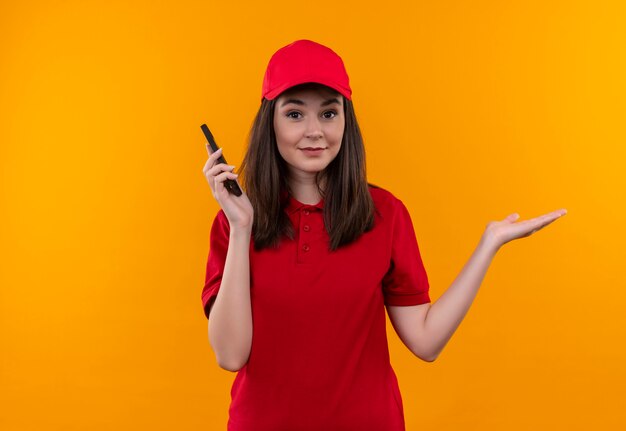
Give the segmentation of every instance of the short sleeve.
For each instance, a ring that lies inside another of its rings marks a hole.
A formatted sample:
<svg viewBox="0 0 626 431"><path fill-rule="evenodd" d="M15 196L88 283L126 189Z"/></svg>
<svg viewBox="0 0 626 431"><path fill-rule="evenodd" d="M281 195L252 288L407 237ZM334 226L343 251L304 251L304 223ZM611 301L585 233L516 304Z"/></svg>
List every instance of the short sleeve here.
<svg viewBox="0 0 626 431"><path fill-rule="evenodd" d="M430 302L428 277L422 260L412 222L409 212L401 200L395 198L393 206L391 249L391 256L390 267L383 280L384 305L401 306L417 305Z"/></svg>
<svg viewBox="0 0 626 431"><path fill-rule="evenodd" d="M229 242L230 226L228 220L221 208L214 219L210 234L210 239L209 252L206 267L206 271L204 287L202 291L202 303L205 315L208 320L209 317L209 309L210 305L216 296L219 290L223 274Z"/></svg>

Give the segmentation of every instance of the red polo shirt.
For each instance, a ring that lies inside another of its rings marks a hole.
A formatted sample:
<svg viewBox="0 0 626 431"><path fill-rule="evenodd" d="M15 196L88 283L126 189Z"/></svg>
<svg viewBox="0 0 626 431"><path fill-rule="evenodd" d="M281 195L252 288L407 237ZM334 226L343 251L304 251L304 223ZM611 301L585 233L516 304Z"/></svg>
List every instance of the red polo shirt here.
<svg viewBox="0 0 626 431"><path fill-rule="evenodd" d="M386 334L385 305L415 305L430 302L428 279L420 254L409 212L403 203L388 191L370 184L369 190L377 210L374 228L352 243L333 252L328 251L329 239L323 223L323 200L315 205L302 204L290 195L286 209L295 229L295 239L282 238L279 249L254 250L252 240L250 247L251 301L253 324L253 340L248 362L237 374L232 385L228 427L229 431L401 431L405 429L402 399L395 373L390 363ZM221 208L213 221L202 301L207 319L208 306L219 291L229 240L229 223Z"/></svg>

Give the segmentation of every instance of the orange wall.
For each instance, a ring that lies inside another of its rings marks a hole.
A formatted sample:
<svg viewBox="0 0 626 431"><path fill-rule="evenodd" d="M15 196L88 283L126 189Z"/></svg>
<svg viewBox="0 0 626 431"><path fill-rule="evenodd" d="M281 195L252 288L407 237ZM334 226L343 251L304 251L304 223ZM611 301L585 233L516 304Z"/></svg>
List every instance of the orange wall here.
<svg viewBox="0 0 626 431"><path fill-rule="evenodd" d="M569 214L532 236L506 244L496 256L469 313L438 360L427 364L412 356L388 325L392 362L400 380L408 430L488 430L616 429L624 427L625 339L624 213L626 8L623 1L421 2L407 1L379 4L350 1L325 3L176 1L29 1L0 3L0 246L0 427L4 430L225 430L233 374L219 368L210 347L200 301L211 221L219 208L201 171L207 156L199 124L208 123L230 164L241 164L246 137L259 103L264 69L273 51L294 40L306 37L330 46L343 57L351 79L354 102L365 139L369 180L394 192L410 209L435 300L448 288L474 250L487 223L518 211L522 220L565 207Z"/></svg>

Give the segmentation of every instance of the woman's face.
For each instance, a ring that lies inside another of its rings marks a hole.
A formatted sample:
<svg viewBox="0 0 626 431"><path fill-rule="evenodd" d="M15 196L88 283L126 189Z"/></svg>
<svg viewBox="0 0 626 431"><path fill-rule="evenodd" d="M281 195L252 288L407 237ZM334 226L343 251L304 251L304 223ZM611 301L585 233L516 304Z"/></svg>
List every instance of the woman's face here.
<svg viewBox="0 0 626 431"><path fill-rule="evenodd" d="M337 155L341 146L345 125L345 118L343 110L343 98L339 94L321 89L304 89L282 93L276 101L274 111L274 128L276 136L278 151L287 164L292 177L304 179L324 170ZM320 148L316 151L306 151L305 148Z"/></svg>

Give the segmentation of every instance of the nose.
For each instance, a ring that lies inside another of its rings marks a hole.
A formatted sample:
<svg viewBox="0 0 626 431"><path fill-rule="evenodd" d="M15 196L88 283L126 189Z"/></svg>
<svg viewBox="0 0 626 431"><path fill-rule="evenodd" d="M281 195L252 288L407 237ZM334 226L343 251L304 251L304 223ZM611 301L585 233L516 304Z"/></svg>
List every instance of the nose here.
<svg viewBox="0 0 626 431"><path fill-rule="evenodd" d="M323 136L319 119L315 116L311 116L307 122L306 131L305 136L310 139L315 140L319 139Z"/></svg>

